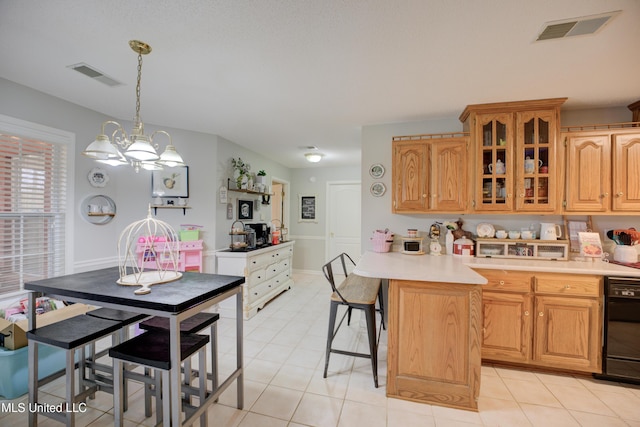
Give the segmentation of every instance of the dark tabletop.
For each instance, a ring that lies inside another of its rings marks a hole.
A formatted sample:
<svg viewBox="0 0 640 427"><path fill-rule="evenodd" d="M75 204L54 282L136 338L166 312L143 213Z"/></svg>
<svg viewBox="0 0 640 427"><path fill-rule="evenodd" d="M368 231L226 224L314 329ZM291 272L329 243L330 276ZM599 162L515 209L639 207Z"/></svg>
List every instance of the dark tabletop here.
<svg viewBox="0 0 640 427"><path fill-rule="evenodd" d="M184 272L181 279L171 282L151 286L151 293L144 295L135 295L134 292L139 286L125 286L115 283L119 278L119 270L117 266L104 269L80 273L24 283L24 289L62 297L76 298L91 301L109 303L176 313L183 311L199 303L206 301L243 284L245 280L244 277L190 272Z"/></svg>

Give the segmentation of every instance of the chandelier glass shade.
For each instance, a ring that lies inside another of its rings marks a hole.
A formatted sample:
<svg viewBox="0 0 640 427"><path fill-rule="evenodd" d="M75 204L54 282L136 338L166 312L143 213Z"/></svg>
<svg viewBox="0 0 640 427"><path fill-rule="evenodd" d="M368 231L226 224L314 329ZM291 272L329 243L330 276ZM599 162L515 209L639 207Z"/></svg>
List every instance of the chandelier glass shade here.
<svg viewBox="0 0 640 427"><path fill-rule="evenodd" d="M110 120L103 122L101 132L92 143L88 145L82 154L101 163L114 166L130 164L137 173L140 169L151 170L161 170L165 167L185 166L185 163L173 144L171 136L168 132L162 130L156 131L149 136L144 133L144 125L140 117L140 89L142 65L142 56L151 52L151 47L146 43L132 39L129 44L133 51L138 53L138 60L136 94L136 111L133 123L133 129L129 135L120 123ZM159 146L153 139L160 134L166 135L169 139L169 143L162 154L158 155ZM106 133L107 125L113 125L117 128L109 137Z"/></svg>

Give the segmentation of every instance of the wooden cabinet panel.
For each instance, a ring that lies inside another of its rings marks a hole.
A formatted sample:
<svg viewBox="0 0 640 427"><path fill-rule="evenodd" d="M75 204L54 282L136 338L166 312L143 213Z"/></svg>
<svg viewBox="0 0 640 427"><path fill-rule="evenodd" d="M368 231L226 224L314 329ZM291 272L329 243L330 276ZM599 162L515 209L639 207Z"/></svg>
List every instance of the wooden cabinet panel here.
<svg viewBox="0 0 640 427"><path fill-rule="evenodd" d="M542 274L540 273L535 275L535 290L536 294L542 293L573 296L598 297L603 294L603 279L601 276L581 275L559 274Z"/></svg>
<svg viewBox="0 0 640 427"><path fill-rule="evenodd" d="M565 132L564 137L567 148L567 174L565 196L566 211L591 213L606 212L637 212L640 208L640 133L635 127L627 128L622 125L610 125L601 130Z"/></svg>
<svg viewBox="0 0 640 427"><path fill-rule="evenodd" d="M473 207L475 211L496 213L557 212L561 211L558 182L562 174L557 146L558 142L559 111L566 98L548 99L472 105L467 106L459 118L471 133L471 144L475 151L473 183Z"/></svg>
<svg viewBox="0 0 640 427"><path fill-rule="evenodd" d="M459 408L476 409L480 383L480 367L481 285L474 285L395 280L389 280L389 309L387 383L387 395L412 400Z"/></svg>
<svg viewBox="0 0 640 427"><path fill-rule="evenodd" d="M536 296L535 301L536 320L535 325L534 348L534 358L537 363L544 366L590 372L601 373L601 327L600 304L597 299L585 298L574 298L547 296Z"/></svg>
<svg viewBox="0 0 640 427"><path fill-rule="evenodd" d="M613 135L613 166L612 207L613 211L636 211L640 210L640 133L635 134L621 135Z"/></svg>
<svg viewBox="0 0 640 427"><path fill-rule="evenodd" d="M526 362L531 359L531 335L532 325L531 321L532 301L530 294L503 292L483 292L483 332L482 357L493 360Z"/></svg>
<svg viewBox="0 0 640 427"><path fill-rule="evenodd" d="M440 211L463 211L466 209L468 196L467 191L467 139L459 139L440 141L436 141L431 144L431 167L432 173L431 204L430 209Z"/></svg>
<svg viewBox="0 0 640 427"><path fill-rule="evenodd" d="M477 115L474 120L475 124L472 135L475 139L473 143L476 150L476 169L474 189L475 211L491 211L510 212L513 207L513 175L515 170L513 162L513 152L515 143L513 139L513 113L488 113Z"/></svg>
<svg viewBox="0 0 640 427"><path fill-rule="evenodd" d="M529 272L505 270L476 269L476 271L488 280L488 283L483 286L483 291L505 291L527 293L531 291L531 287L533 276L533 274Z"/></svg>
<svg viewBox="0 0 640 427"><path fill-rule="evenodd" d="M395 137L393 143L393 150L392 197L393 201L392 212L399 213L462 212L466 210L468 197L467 183L468 179L467 171L468 167L467 156L468 136L455 137L433 138L435 135L418 135L414 137ZM411 138L406 141L402 138Z"/></svg>
<svg viewBox="0 0 640 427"><path fill-rule="evenodd" d="M515 156L516 168L514 190L516 210L531 212L552 212L558 210L558 196L557 183L560 176L558 166L556 147L556 140L558 135L557 122L557 112L553 110L540 110L520 112L516 113L516 145Z"/></svg>
<svg viewBox="0 0 640 427"><path fill-rule="evenodd" d="M394 144L393 159L393 213L417 213L427 211L428 196L427 192L428 186L427 178L429 173L428 168L428 150L429 146L423 142L402 142Z"/></svg>
<svg viewBox="0 0 640 427"><path fill-rule="evenodd" d="M566 181L567 195L565 210L570 211L581 211L602 212L607 210L610 202L610 178L611 174L610 165L610 136L607 134L580 136L569 135L565 137L567 148L567 168Z"/></svg>

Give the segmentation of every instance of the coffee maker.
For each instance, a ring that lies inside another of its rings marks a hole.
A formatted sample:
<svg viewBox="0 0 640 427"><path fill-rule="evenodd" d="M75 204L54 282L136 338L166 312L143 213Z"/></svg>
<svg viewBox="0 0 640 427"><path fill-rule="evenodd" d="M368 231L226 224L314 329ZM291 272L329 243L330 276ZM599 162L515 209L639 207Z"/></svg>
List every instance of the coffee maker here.
<svg viewBox="0 0 640 427"><path fill-rule="evenodd" d="M269 239L270 229L266 223L257 223L253 224L246 224L246 226L252 228L255 232L255 243L256 247L266 246L270 243Z"/></svg>

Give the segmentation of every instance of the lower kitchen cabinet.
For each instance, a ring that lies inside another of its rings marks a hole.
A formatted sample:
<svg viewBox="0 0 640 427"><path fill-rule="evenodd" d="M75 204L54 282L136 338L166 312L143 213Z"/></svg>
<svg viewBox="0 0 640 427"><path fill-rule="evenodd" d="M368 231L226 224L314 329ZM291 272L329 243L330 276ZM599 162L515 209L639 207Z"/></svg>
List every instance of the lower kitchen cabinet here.
<svg viewBox="0 0 640 427"><path fill-rule="evenodd" d="M483 288L483 298L482 359L486 360L593 373L601 372L601 356L603 278L599 276L544 273L484 269L476 271L489 280Z"/></svg>
<svg viewBox="0 0 640 427"><path fill-rule="evenodd" d="M553 368L563 368L577 371L601 373L602 365L602 327L603 323L602 310L603 278L599 276L581 275L538 274L535 278L535 331L534 360L538 365Z"/></svg>
<svg viewBox="0 0 640 427"><path fill-rule="evenodd" d="M293 240L265 248L247 252L234 252L229 250L216 252L216 274L244 276L245 280L243 287L243 315L245 320L252 317L270 301L281 293L293 286L292 273Z"/></svg>
<svg viewBox="0 0 640 427"><path fill-rule="evenodd" d="M450 407L477 410L480 381L481 359L480 351L481 285L429 282L405 280L390 280L389 284L387 376L387 396Z"/></svg>
<svg viewBox="0 0 640 427"><path fill-rule="evenodd" d="M516 292L483 292L483 331L482 357L496 360L525 362L531 359L531 323L532 299L530 295Z"/></svg>

